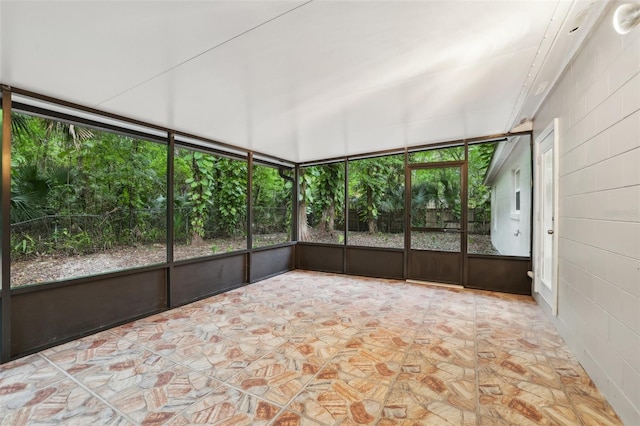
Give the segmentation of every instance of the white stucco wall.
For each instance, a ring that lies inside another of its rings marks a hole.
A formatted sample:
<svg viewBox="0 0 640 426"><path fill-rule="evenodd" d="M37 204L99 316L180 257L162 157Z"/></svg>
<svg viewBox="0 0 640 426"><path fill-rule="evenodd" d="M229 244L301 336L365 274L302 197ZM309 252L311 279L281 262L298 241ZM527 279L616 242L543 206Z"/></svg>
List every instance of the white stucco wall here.
<svg viewBox="0 0 640 426"><path fill-rule="evenodd" d="M625 36L617 35L611 24L614 11L620 3L616 2L594 30L577 56L534 118L534 133L539 134L555 117L559 117L559 293L558 316L552 319L580 362L624 422L629 425L640 425L640 27ZM538 297L541 306L548 308L543 299Z"/></svg>
<svg viewBox="0 0 640 426"><path fill-rule="evenodd" d="M492 184L492 225L491 234L492 244L502 255L519 256L530 256L531 208L531 158L529 142L529 138L519 138L515 146L495 177ZM519 214L514 214L513 198L514 184L513 171L520 169L520 177L521 205Z"/></svg>

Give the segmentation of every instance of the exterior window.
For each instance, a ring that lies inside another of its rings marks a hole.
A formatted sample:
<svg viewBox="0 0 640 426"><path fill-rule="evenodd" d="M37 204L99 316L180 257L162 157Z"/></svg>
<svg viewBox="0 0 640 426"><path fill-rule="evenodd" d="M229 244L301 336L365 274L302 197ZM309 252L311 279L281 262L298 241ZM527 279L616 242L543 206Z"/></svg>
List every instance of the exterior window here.
<svg viewBox="0 0 640 426"><path fill-rule="evenodd" d="M335 244L344 244L344 198L345 194L344 187L344 174L345 166L343 162L311 166L300 169L300 180L299 213L299 241Z"/></svg>
<svg viewBox="0 0 640 426"><path fill-rule="evenodd" d="M404 154L399 154L365 159L351 160L348 165L348 194L349 206L347 214L348 239L346 244L357 246L395 248L404 248Z"/></svg>
<svg viewBox="0 0 640 426"><path fill-rule="evenodd" d="M287 167L280 170L276 167L254 163L253 170L253 187L252 191L253 203L253 219L252 228L253 248L264 247L289 242L291 238L293 187L293 170Z"/></svg>
<svg viewBox="0 0 640 426"><path fill-rule="evenodd" d="M182 147L175 147L174 161L174 260L181 260L243 250L247 248L246 221L247 191L247 162L239 160L227 158Z"/></svg>
<svg viewBox="0 0 640 426"><path fill-rule="evenodd" d="M498 230L500 223L498 219L499 215L494 211L500 197L501 191L496 187L495 182L487 180L487 174L494 169L491 165L498 144L494 142L489 142L478 144L470 145L468 149L468 200L467 249L469 254L494 255L500 254L493 244L492 237ZM505 195L509 204L510 185L508 191ZM508 173L506 181L513 177ZM507 210L511 210L511 206L507 204Z"/></svg>
<svg viewBox="0 0 640 426"><path fill-rule="evenodd" d="M530 256L530 237L529 232L531 200L530 186L525 185L531 179L529 137L519 136L506 141L477 143L468 146L468 204L467 249L469 254L476 255Z"/></svg>
<svg viewBox="0 0 640 426"><path fill-rule="evenodd" d="M433 149L414 152L410 152L408 161L411 163L429 163L453 161L461 161L465 159L465 153L464 146L456 146L450 147Z"/></svg>
<svg viewBox="0 0 640 426"><path fill-rule="evenodd" d="M15 113L12 121L20 124L19 130L13 133L11 151L11 286L15 287L69 279L162 263L167 260L166 249L167 145L45 118Z"/></svg>
<svg viewBox="0 0 640 426"><path fill-rule="evenodd" d="M520 213L521 207L521 201L520 178L520 170L518 169L514 171L514 212L516 213Z"/></svg>

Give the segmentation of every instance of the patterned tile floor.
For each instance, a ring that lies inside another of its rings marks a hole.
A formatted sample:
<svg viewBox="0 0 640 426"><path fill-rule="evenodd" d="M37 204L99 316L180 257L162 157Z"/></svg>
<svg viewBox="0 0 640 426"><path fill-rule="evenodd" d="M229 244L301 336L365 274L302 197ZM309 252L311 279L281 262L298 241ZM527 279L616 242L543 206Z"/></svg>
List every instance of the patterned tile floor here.
<svg viewBox="0 0 640 426"><path fill-rule="evenodd" d="M62 345L0 366L0 424L184 425L189 424L234 425L535 425L617 425L620 421L538 307L530 297L423 286L394 281L295 271Z"/></svg>

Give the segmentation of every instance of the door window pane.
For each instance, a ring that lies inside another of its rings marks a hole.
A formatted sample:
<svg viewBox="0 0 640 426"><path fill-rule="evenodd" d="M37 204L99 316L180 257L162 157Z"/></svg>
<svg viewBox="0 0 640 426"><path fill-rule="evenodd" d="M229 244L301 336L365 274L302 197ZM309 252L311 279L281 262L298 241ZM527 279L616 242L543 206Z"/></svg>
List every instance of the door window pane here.
<svg viewBox="0 0 640 426"><path fill-rule="evenodd" d="M460 252L461 224L461 167L442 167L438 168L415 169L411 171L411 228L432 228L430 229L412 229L411 236L411 249Z"/></svg>
<svg viewBox="0 0 640 426"><path fill-rule="evenodd" d="M455 146L453 147L439 148L413 152L409 153L409 163L431 163L438 162L461 161L465 159L464 146Z"/></svg>
<svg viewBox="0 0 640 426"><path fill-rule="evenodd" d="M423 232L419 231L412 231L411 236L411 249L416 250L426 250L452 252L460 252L461 248L460 241L460 233L439 231L427 231Z"/></svg>

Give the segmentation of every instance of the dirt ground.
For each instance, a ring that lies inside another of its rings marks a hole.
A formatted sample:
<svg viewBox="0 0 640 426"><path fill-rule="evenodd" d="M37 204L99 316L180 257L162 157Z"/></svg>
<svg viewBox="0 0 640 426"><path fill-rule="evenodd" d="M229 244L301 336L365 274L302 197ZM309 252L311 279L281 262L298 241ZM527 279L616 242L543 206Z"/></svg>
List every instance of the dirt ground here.
<svg viewBox="0 0 640 426"><path fill-rule="evenodd" d="M80 256L41 256L30 260L11 261L11 286L16 287L32 284L55 281L162 263L166 261L166 247L161 244L133 247L122 247L103 252ZM246 239L243 237L209 240L200 245L176 245L174 249L174 260L181 260L246 249ZM459 250L459 234L451 233L418 233L413 235L412 247L431 250L454 251ZM364 232L350 232L348 236L349 245L397 248L404 248L404 234L371 234ZM490 236L472 235L469 240L469 253L490 254L499 254L491 244ZM288 234L254 235L254 247L259 247L276 244L288 241ZM312 229L310 242L342 244L342 233L323 233Z"/></svg>
<svg viewBox="0 0 640 426"><path fill-rule="evenodd" d="M40 256L33 259L12 261L11 268L11 282L13 287L80 277L102 273L162 263L166 261L166 247L162 244L153 244L134 247L121 247L102 252L79 256ZM236 251L246 249L246 237L238 237L234 238L221 238L213 240L207 240L201 245L176 245L174 249L174 260L181 260ZM289 240L288 235L282 234L254 235L254 247L259 247L281 243Z"/></svg>
<svg viewBox="0 0 640 426"><path fill-rule="evenodd" d="M428 250L449 251L460 251L460 234L453 232L427 233L417 233L415 231L412 235L412 248ZM404 233L393 234L385 233L370 234L367 232L348 232L348 245L381 247L388 248L404 248ZM470 234L468 241L468 253L473 254L480 254L497 255L500 253L492 246L490 235L484 235ZM311 242L324 243L341 244L343 239L342 231L326 232L321 232L310 228L310 237L307 241Z"/></svg>

